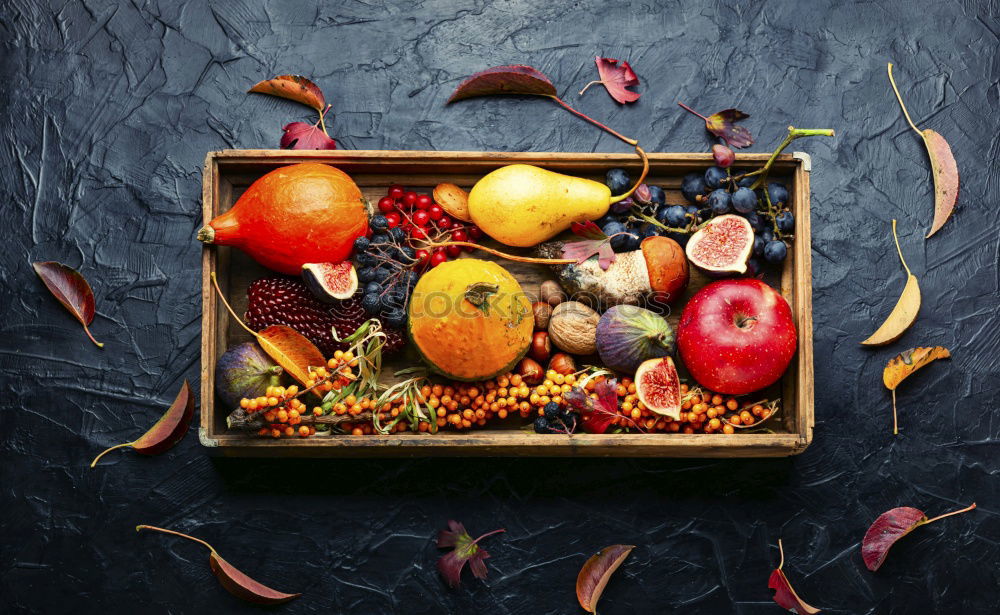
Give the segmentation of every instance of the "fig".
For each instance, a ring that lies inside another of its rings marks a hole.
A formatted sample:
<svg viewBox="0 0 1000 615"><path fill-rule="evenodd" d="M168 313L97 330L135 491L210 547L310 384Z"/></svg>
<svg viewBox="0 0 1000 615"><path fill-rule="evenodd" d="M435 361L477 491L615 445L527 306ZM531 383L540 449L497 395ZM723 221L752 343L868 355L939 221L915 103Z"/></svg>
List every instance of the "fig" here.
<svg viewBox="0 0 1000 615"><path fill-rule="evenodd" d="M265 394L267 387L281 385L283 369L278 365L254 342L246 342L227 349L218 359L215 369L215 384L219 398L226 407L233 408L239 406L241 398L256 398Z"/></svg>
<svg viewBox="0 0 1000 615"><path fill-rule="evenodd" d="M675 338L673 330L663 317L648 309L628 305L612 306L601 316L597 326L596 340L598 352L605 366L615 371L628 374L633 373L640 364L647 360L669 356L675 351Z"/></svg>
<svg viewBox="0 0 1000 615"><path fill-rule="evenodd" d="M358 289L358 279L356 271L350 260L337 263L309 263L302 266L302 277L309 289L317 298L326 303L333 303L351 298Z"/></svg>
<svg viewBox="0 0 1000 615"><path fill-rule="evenodd" d="M747 269L747 261L753 249L754 235L751 225L744 217L728 214L718 216L710 220L690 238L686 247L686 254L690 263L705 271L709 275L715 277L745 273Z"/></svg>
<svg viewBox="0 0 1000 615"><path fill-rule="evenodd" d="M648 360L639 365L636 371L634 380L636 385L638 398L648 409L658 414L670 417L674 420L679 420L681 408L681 398L679 377L675 366L670 356Z"/></svg>

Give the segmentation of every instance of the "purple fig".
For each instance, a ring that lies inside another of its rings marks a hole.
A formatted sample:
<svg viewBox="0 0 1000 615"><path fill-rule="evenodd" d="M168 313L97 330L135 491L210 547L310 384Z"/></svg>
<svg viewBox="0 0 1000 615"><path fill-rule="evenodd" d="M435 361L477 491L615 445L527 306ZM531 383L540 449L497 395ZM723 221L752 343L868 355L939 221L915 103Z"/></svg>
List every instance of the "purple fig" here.
<svg viewBox="0 0 1000 615"><path fill-rule="evenodd" d="M215 371L215 384L219 398L226 407L233 408L238 406L242 398L256 398L264 395L267 387L281 385L283 369L278 365L254 342L246 342L230 348L218 358Z"/></svg>
<svg viewBox="0 0 1000 615"><path fill-rule="evenodd" d="M618 372L629 375L633 374L638 366L645 361L668 356L675 352L675 338L673 330L663 317L647 309L630 305L618 305L610 308L603 314L598 322L596 333L596 341L599 354L605 366Z"/></svg>

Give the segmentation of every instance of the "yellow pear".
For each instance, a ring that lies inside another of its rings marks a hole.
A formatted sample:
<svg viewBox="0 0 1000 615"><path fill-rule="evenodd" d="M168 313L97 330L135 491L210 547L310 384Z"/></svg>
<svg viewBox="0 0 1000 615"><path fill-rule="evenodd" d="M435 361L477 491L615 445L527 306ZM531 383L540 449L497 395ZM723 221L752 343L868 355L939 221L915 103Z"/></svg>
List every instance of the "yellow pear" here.
<svg viewBox="0 0 1000 615"><path fill-rule="evenodd" d="M570 228L571 223L597 219L606 214L611 203L624 197L612 197L610 189L601 182L565 175L526 164L514 164L494 170L479 180L468 195L468 210L473 222L487 234L503 244L518 247L530 247L541 243Z"/></svg>

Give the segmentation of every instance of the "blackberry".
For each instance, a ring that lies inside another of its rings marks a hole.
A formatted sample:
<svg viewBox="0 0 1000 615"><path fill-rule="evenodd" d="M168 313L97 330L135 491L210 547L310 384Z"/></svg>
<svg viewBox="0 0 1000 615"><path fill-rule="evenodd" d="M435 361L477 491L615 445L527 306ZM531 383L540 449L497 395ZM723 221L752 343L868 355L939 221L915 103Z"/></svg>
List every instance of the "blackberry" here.
<svg viewBox="0 0 1000 615"><path fill-rule="evenodd" d="M534 424L534 429L535 433L542 434L549 432L549 422L544 416L540 416L535 419Z"/></svg>
<svg viewBox="0 0 1000 615"><path fill-rule="evenodd" d="M272 325L285 325L294 329L314 343L326 357L332 356L336 350L346 350L350 344L335 342L331 329L336 328L339 337L343 338L353 332L370 317L361 306L362 295L356 294L350 299L331 304L324 304L314 297L304 282L297 278L274 276L256 280L247 287L248 307L244 319L251 329L258 331ZM387 339L383 351L388 355L400 350L406 344L403 335L394 329L386 328Z"/></svg>

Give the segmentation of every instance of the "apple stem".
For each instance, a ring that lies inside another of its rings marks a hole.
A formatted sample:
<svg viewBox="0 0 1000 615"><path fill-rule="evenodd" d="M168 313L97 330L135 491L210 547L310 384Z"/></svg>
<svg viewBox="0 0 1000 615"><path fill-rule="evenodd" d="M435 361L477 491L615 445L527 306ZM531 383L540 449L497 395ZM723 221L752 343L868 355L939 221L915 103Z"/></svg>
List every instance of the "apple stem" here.
<svg viewBox="0 0 1000 615"><path fill-rule="evenodd" d="M110 452L117 449L125 447L132 446L133 444L132 442L128 442L110 447L102 452L94 459L90 465L91 468L94 468L99 460L105 455Z"/></svg>
<svg viewBox="0 0 1000 615"><path fill-rule="evenodd" d="M684 109L689 112L706 121L707 123L708 118L699 113L695 111L684 103L678 102L677 104Z"/></svg>
<svg viewBox="0 0 1000 615"><path fill-rule="evenodd" d="M973 502L971 505L965 508L947 513L929 519L923 524L925 525L939 520L947 517L960 514L971 511L976 508L976 504Z"/></svg>
<svg viewBox="0 0 1000 615"><path fill-rule="evenodd" d="M204 541L195 537L179 532L159 527L142 524L136 526L136 531L149 530L159 532L184 538L199 543L208 548L211 552L216 553L216 550L211 545Z"/></svg>

